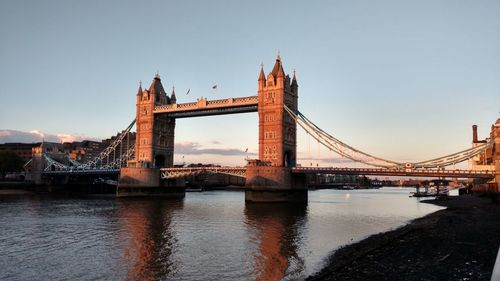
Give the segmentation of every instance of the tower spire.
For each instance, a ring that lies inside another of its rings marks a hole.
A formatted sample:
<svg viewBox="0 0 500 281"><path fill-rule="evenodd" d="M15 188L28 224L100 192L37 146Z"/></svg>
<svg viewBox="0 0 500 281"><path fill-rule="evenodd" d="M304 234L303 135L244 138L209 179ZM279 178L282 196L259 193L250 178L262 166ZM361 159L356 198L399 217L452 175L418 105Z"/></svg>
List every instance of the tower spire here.
<svg viewBox="0 0 500 281"><path fill-rule="evenodd" d="M143 91L142 88L142 82L140 79L139 83L139 87L138 90L137 95L141 95Z"/></svg>
<svg viewBox="0 0 500 281"><path fill-rule="evenodd" d="M263 63L261 63L261 68L258 81L265 81L265 76L263 68Z"/></svg>
<svg viewBox="0 0 500 281"><path fill-rule="evenodd" d="M172 93L170 99L171 103L176 103L176 97L175 90L175 86L172 86Z"/></svg>
<svg viewBox="0 0 500 281"><path fill-rule="evenodd" d="M297 93L298 84L297 82L296 75L296 71L294 68L293 73L293 75L291 84L292 90L293 91L296 93Z"/></svg>
<svg viewBox="0 0 500 281"><path fill-rule="evenodd" d="M279 51L278 53L275 64L273 68L271 73L275 78L278 77L285 77L285 73L283 69L281 57Z"/></svg>

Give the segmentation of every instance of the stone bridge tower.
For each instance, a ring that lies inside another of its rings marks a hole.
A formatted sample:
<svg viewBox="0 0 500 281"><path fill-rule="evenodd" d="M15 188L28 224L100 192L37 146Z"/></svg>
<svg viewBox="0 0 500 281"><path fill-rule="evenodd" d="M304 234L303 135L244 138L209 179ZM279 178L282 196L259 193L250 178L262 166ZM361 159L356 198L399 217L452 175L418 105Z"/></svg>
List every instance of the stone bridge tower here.
<svg viewBox="0 0 500 281"><path fill-rule="evenodd" d="M293 176L290 169L295 166L297 157L296 150L296 123L284 109L284 105L296 112L298 108L298 84L294 73L292 78L285 74L279 54L272 70L266 77L262 66L258 81L258 104L259 126L259 160L250 160L247 168L246 185L247 189L245 196L246 201L257 202L274 202L307 201L307 193L304 176Z"/></svg>
<svg viewBox="0 0 500 281"><path fill-rule="evenodd" d="M259 120L259 159L264 162L269 162L272 166L285 167L293 167L296 163L296 123L284 109L284 105L297 112L298 104L298 85L294 72L293 79L290 79L289 75L285 75L281 59L278 54L274 67L266 78L262 66L259 77L258 84L258 96L259 104L258 108Z"/></svg>
<svg viewBox="0 0 500 281"><path fill-rule="evenodd" d="M134 159L128 162L128 166L121 169L117 190L117 196L155 196L184 197L184 191L181 185L174 181L162 181L160 178L160 168L165 167L173 167L175 123L175 119L160 115L162 114L155 115L154 110L156 106L176 103L175 90L169 97L166 93L161 82L160 76L157 73L148 89L143 90L140 84L136 97L136 132L135 155Z"/></svg>
<svg viewBox="0 0 500 281"><path fill-rule="evenodd" d="M160 76L157 74L151 83L149 89L143 90L140 84L136 98L136 130L135 159L128 163L130 167L158 168L165 167L173 167L174 143L175 119L153 114L155 106L167 104L176 103L175 90L170 97L166 93L161 82Z"/></svg>

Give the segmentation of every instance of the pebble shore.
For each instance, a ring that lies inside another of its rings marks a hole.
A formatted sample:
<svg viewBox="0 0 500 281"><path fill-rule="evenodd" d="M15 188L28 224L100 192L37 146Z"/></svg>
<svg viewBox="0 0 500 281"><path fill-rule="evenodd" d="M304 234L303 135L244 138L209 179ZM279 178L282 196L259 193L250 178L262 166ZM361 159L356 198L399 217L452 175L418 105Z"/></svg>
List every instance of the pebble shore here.
<svg viewBox="0 0 500 281"><path fill-rule="evenodd" d="M500 243L500 204L494 204L491 198L472 195L465 195L457 197L451 197L447 200L428 200L423 202L447 207L447 208L417 219L402 227L395 230L374 235L357 243L346 246L335 251L329 259L325 268L316 274L305 280L404 280L408 281L417 280L490 280Z"/></svg>

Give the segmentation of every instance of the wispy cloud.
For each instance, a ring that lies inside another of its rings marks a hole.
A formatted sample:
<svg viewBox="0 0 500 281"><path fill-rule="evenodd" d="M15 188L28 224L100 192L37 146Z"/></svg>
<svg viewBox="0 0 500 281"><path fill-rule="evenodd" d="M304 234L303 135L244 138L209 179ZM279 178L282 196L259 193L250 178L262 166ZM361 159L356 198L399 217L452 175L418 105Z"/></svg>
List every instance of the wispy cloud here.
<svg viewBox="0 0 500 281"><path fill-rule="evenodd" d="M198 155L204 154L219 155L225 156L244 155L255 155L255 153L245 152L246 151L241 149L227 148L228 149L222 148L206 148L202 147L199 143L193 142L183 142L179 143L175 143L175 154Z"/></svg>
<svg viewBox="0 0 500 281"><path fill-rule="evenodd" d="M57 135L45 133L39 130L33 130L29 132L26 132L14 130L0 129L0 143L16 142L27 143L40 142L43 140L49 142L69 142L87 140L97 140L97 139L81 135L63 133L55 134Z"/></svg>

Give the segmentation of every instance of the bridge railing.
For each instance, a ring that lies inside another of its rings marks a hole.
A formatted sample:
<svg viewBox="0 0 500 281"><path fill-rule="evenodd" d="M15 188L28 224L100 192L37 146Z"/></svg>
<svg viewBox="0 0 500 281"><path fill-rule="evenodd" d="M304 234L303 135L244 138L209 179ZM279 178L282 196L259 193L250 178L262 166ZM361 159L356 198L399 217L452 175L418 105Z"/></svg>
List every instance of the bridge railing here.
<svg viewBox="0 0 500 281"><path fill-rule="evenodd" d="M250 105L254 105L258 104L258 96L249 96L247 97L231 98L225 99L211 100L207 100L203 98L198 100L198 102L184 103L176 104L160 105L155 107L154 112L171 112L184 111L195 110L210 109L230 107L234 107Z"/></svg>
<svg viewBox="0 0 500 281"><path fill-rule="evenodd" d="M330 170L336 170L343 171L341 170L350 171L354 170L359 171L405 171L408 169L387 168L389 169L381 168L362 168L332 167L294 167L293 170L315 170L319 171ZM489 174L493 174L496 172L492 170L472 170L450 169L411 169L412 172L416 172L427 173L431 172L436 173L476 173Z"/></svg>
<svg viewBox="0 0 500 281"><path fill-rule="evenodd" d="M349 174L384 175L405 176L405 175L412 176L427 176L431 177L438 176L449 177L492 178L496 175L496 172L491 170L465 170L455 169L451 170L439 169L403 169L393 168L389 169L379 168L346 168L324 167L294 167L291 172L298 173L321 173L342 174L342 173Z"/></svg>
<svg viewBox="0 0 500 281"><path fill-rule="evenodd" d="M240 177L245 177L246 173L246 167L181 167L179 168L161 168L161 178L166 179L180 178L202 174L225 174Z"/></svg>

